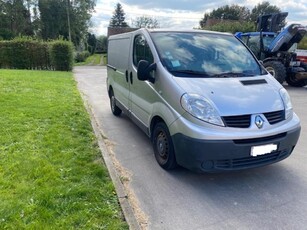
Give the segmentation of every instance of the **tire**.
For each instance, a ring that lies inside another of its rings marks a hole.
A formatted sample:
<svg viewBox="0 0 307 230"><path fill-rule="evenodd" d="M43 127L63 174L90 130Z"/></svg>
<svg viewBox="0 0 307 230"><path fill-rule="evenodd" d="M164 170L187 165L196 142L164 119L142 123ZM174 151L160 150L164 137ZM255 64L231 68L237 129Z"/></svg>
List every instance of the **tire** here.
<svg viewBox="0 0 307 230"><path fill-rule="evenodd" d="M284 65L279 61L268 61L263 64L267 71L281 84L285 81L286 77L286 69Z"/></svg>
<svg viewBox="0 0 307 230"><path fill-rule="evenodd" d="M300 65L300 67L304 68L306 73L307 71L307 63L302 62Z"/></svg>
<svg viewBox="0 0 307 230"><path fill-rule="evenodd" d="M172 140L167 127L164 122L160 122L155 125L153 132L152 140L155 158L158 163L163 169L168 170L174 169L178 166L176 161L174 149Z"/></svg>
<svg viewBox="0 0 307 230"><path fill-rule="evenodd" d="M290 74L292 73L288 74L287 78L286 79L286 83L287 81L288 85L295 87L303 87L307 85L307 80L303 79L304 80L297 80L295 76L295 74ZM299 66L305 70L301 70L307 72L307 64L302 62Z"/></svg>
<svg viewBox="0 0 307 230"><path fill-rule="evenodd" d="M111 112L112 110L113 115L117 116L121 116L119 115L123 112L122 111L116 104L116 99L114 95L113 90L111 89L109 94L110 102Z"/></svg>
<svg viewBox="0 0 307 230"><path fill-rule="evenodd" d="M303 87L307 85L307 80L298 80L296 79L295 74L288 74L287 79L286 77L286 81L288 84L289 85L293 87Z"/></svg>

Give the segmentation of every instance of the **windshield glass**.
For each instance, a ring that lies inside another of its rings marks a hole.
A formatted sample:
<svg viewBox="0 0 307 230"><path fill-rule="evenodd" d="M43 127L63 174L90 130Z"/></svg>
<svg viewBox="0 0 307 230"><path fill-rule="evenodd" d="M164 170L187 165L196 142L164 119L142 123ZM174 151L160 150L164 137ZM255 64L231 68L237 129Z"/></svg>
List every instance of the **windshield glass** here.
<svg viewBox="0 0 307 230"><path fill-rule="evenodd" d="M166 68L170 72L175 76L190 77L236 77L260 75L262 71L260 66L251 54L242 43L238 41L235 37L227 35L191 32L153 32L151 35L160 57L161 61Z"/></svg>

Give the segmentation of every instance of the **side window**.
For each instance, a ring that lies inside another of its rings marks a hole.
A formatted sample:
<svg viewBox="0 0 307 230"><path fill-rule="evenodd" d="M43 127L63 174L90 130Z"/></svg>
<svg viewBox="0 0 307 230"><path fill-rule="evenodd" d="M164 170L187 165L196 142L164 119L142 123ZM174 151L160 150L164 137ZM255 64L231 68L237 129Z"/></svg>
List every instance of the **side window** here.
<svg viewBox="0 0 307 230"><path fill-rule="evenodd" d="M134 40L133 53L133 63L136 67L137 66L139 61L141 60L145 60L149 62L150 64L153 63L153 56L149 47L143 35L137 35Z"/></svg>

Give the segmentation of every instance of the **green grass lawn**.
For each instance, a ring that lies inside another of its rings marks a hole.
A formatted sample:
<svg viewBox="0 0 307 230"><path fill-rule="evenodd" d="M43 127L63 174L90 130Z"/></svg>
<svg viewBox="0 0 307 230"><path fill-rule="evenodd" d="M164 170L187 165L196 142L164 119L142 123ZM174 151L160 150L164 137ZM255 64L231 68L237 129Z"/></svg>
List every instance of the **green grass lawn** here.
<svg viewBox="0 0 307 230"><path fill-rule="evenodd" d="M88 116L71 73L65 72L0 70L0 229L128 229L127 223L123 219L114 188L102 159Z"/></svg>

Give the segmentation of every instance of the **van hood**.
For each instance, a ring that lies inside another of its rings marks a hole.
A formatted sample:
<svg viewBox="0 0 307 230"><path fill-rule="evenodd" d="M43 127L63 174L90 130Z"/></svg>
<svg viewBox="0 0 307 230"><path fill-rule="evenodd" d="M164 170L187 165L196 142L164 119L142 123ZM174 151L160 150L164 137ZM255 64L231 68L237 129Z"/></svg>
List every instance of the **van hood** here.
<svg viewBox="0 0 307 230"><path fill-rule="evenodd" d="M227 116L251 114L263 113L281 110L283 110L284 106L279 91L282 87L267 75L262 77L234 78L190 78L174 77L174 79L186 93L201 95L210 100L215 106L221 116Z"/></svg>

